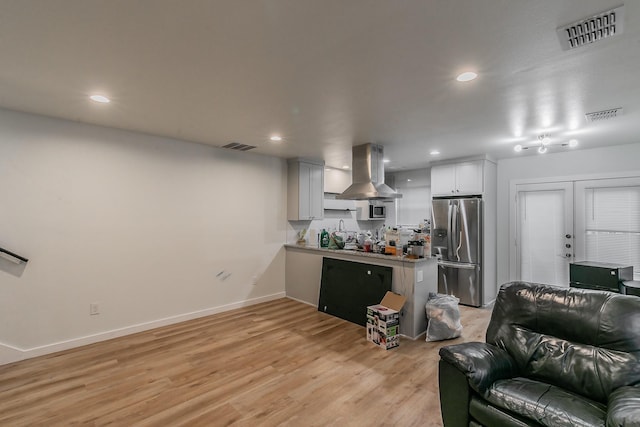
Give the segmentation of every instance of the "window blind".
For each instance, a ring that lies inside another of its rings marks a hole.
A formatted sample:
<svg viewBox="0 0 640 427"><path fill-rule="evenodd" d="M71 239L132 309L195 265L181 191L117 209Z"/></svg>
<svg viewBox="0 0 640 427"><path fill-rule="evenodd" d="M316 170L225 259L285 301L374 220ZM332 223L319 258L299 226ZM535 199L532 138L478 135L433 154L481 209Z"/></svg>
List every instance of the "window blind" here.
<svg viewBox="0 0 640 427"><path fill-rule="evenodd" d="M636 278L640 277L640 186L629 186L625 187L602 187L585 189L585 250L587 259L626 265L633 265Z"/></svg>

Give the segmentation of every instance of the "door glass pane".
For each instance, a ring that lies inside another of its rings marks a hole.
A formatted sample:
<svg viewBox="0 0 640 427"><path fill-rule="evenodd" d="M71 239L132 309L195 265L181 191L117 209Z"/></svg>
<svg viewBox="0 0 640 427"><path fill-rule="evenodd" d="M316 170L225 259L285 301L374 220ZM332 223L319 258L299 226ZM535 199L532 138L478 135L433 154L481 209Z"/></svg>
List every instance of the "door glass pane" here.
<svg viewBox="0 0 640 427"><path fill-rule="evenodd" d="M567 261L564 257L565 231L565 190L546 190L544 191L527 191L518 193L518 230L520 249L520 280L551 284L556 284L565 286L569 283Z"/></svg>
<svg viewBox="0 0 640 427"><path fill-rule="evenodd" d="M631 187L613 187L591 188L585 189L585 255L587 260L591 261L606 262L627 265L633 265L636 279L640 270L640 185Z"/></svg>

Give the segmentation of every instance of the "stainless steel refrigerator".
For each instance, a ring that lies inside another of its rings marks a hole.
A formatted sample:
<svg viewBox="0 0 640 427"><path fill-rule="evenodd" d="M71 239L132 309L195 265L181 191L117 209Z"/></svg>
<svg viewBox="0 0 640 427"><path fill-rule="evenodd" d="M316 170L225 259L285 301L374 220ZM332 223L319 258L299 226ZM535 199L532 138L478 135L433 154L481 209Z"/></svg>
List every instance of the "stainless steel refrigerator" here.
<svg viewBox="0 0 640 427"><path fill-rule="evenodd" d="M432 255L438 257L438 293L454 295L459 298L461 304L478 307L482 305L483 297L483 287L481 270L482 266L482 210L483 202L481 198L449 198L445 199L434 199L432 203L432 220L431 239Z"/></svg>

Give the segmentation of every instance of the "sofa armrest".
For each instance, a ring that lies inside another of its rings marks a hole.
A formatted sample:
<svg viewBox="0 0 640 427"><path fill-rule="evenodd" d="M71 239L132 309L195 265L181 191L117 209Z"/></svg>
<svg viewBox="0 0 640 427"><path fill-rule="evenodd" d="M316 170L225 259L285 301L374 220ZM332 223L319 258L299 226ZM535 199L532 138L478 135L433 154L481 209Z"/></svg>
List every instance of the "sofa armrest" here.
<svg viewBox="0 0 640 427"><path fill-rule="evenodd" d="M442 347L439 352L441 358L445 361L452 365L465 375L471 388L480 394L484 394L489 387L496 381L500 379L512 378L517 376L518 371L517 366L513 358L505 351L493 345L479 342L470 342Z"/></svg>
<svg viewBox="0 0 640 427"><path fill-rule="evenodd" d="M640 387L632 386L624 386L617 389L609 396L606 427L640 427Z"/></svg>
<svg viewBox="0 0 640 427"><path fill-rule="evenodd" d="M469 383L464 373L460 372L455 366L441 359L439 362L438 372L440 404L443 426L448 427L469 427L471 422L469 411L472 393Z"/></svg>

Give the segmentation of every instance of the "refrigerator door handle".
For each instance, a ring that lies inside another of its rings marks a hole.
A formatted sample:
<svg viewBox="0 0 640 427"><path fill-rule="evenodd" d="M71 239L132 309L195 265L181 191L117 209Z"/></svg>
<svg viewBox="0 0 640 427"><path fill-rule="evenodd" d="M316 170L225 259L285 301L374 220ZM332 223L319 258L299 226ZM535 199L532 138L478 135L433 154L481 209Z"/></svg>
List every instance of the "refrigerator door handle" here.
<svg viewBox="0 0 640 427"><path fill-rule="evenodd" d="M444 267L448 267L461 269L472 270L479 269L479 265L475 264L459 263L450 262L442 261L438 261L438 265L440 265Z"/></svg>
<svg viewBox="0 0 640 427"><path fill-rule="evenodd" d="M453 204L450 200L448 204L447 233L447 256L450 260L453 256L453 242L454 244L453 233L454 230L453 225L453 209L455 209Z"/></svg>
<svg viewBox="0 0 640 427"><path fill-rule="evenodd" d="M462 241L462 231L460 221L460 208L458 204L454 202L453 207L453 211L451 225L452 244L450 248L455 257L456 261L460 261L459 251L461 247Z"/></svg>

